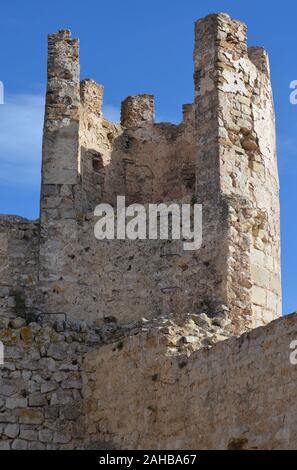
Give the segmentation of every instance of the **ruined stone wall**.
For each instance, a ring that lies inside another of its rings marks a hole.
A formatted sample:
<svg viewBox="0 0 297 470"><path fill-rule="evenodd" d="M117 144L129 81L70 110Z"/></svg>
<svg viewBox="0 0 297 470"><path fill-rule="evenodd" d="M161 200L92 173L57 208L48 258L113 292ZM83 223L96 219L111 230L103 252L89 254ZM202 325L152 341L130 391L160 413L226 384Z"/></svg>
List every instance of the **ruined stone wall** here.
<svg viewBox="0 0 297 470"><path fill-rule="evenodd" d="M65 30L49 37L48 85L43 153L43 181L41 206L40 284L44 310L51 313L63 311L74 317L96 320L110 314L121 321L133 318L152 317L161 313L210 312L214 315L227 307L236 332L268 322L280 315L279 233L278 184L275 151L275 135L273 105L267 57L261 48L246 49L246 25L220 13L196 22L194 60L195 103L185 106L182 124L154 123L154 98L147 94L130 97L122 102L121 124L110 123L102 114L103 88L92 80L79 80L78 44ZM196 201L203 205L203 246L197 253L183 252L181 243L102 241L95 240L93 230L96 220L92 215L95 206L101 202L115 204L117 195L126 196L127 203L182 202Z"/></svg>
<svg viewBox="0 0 297 470"><path fill-rule="evenodd" d="M80 224L79 242L69 241L64 251L64 256L68 259L66 276L42 287L46 295L46 305L43 311L53 313L65 311L69 317L97 322L104 317L113 316L120 322L154 317L172 312L194 312L200 309L200 298L193 295L196 289L195 278L199 258L194 256L189 252L183 251L182 242L152 241L125 241L117 240L104 242L96 240L93 233L95 220L92 218ZM77 279L77 283L73 284L68 280L70 275ZM147 258L150 262L146 263Z"/></svg>
<svg viewBox="0 0 297 470"><path fill-rule="evenodd" d="M172 332L169 326L157 331L152 329L135 336L124 338L120 344L108 345L87 354L84 361L84 368L90 378L86 385L87 419L91 442L99 438L106 442L106 448L131 449L295 449L297 434L297 409L295 395L297 367L289 363L290 343L296 339L297 316L295 314L277 320L264 327L258 328L249 333L222 341L210 348L206 347L195 352L182 354L177 347L182 343L191 342L189 337L182 341L178 334Z"/></svg>
<svg viewBox="0 0 297 470"><path fill-rule="evenodd" d="M122 104L122 118L121 125L114 124L106 120L101 111L103 88L91 80L82 80L81 85L81 107L80 130L81 160L81 173L83 193L86 201L85 207L92 211L98 203L103 202L115 204L117 195L127 196L127 203L151 203L178 200L195 194L195 171L196 147L194 123L188 119L178 125L167 123L154 123L154 100L152 95L140 95L127 98Z"/></svg>
<svg viewBox="0 0 297 470"><path fill-rule="evenodd" d="M85 322L67 321L61 316L44 316L36 322L26 322L23 318L10 319L2 316L0 324L0 339L5 345L5 365L0 367L0 449L196 449L296 449L296 412L295 387L297 370L296 365L290 364L291 342L296 340L297 315L293 314L238 337L231 337L230 320L223 317L219 319L198 315L187 316L182 322L171 316L148 322L132 322L123 327L110 320L103 323L95 329Z"/></svg>
<svg viewBox="0 0 297 470"><path fill-rule="evenodd" d="M83 424L82 403L81 354L88 349L85 343L89 334L81 332L80 328L64 328L63 321L56 323L54 328L52 323L46 324L34 322L28 323L21 317L11 320L1 316L0 323L0 340L4 343L5 363L0 368L0 450L14 449L19 450L72 449L80 446L85 436Z"/></svg>
<svg viewBox="0 0 297 470"><path fill-rule="evenodd" d="M108 344L112 344L112 349L120 351L126 339L149 329L155 332L166 329L169 325L176 338L182 339L185 335L196 334L191 344L179 340L178 350L194 350L206 344L212 344L231 335L231 329L224 331L223 326L228 326L228 322L221 317L221 325L214 326L209 319L195 316L201 326L204 320L205 329L200 331L191 317L186 318L184 323L176 324L173 317L170 321L164 317L150 323L144 321L117 324L114 318L110 317L101 322L95 327L84 321L74 321L61 314L52 315L44 314L31 318L18 317L12 318L2 312L0 320L0 340L4 346L4 364L0 366L0 449L46 450L90 448L101 449L107 446L103 436L94 429L93 425L89 425L89 416L92 406L86 399L90 394L91 386L95 379L94 374L84 367L84 358L87 353ZM211 328L215 334L211 336Z"/></svg>
<svg viewBox="0 0 297 470"><path fill-rule="evenodd" d="M91 446L85 417L87 412L83 387L90 380L84 370L83 359L87 352L110 342L117 344L125 335L134 334L141 329L141 325L131 324L120 326L111 321L103 322L96 328L83 321L68 320L65 315L40 315L35 318L13 317L1 310L0 325L0 340L4 346L4 364L0 364L0 450L40 450L77 449ZM101 437L98 435L93 447L99 448Z"/></svg>
<svg viewBox="0 0 297 470"><path fill-rule="evenodd" d="M122 322L143 317L155 317L162 313L194 311L198 308L198 301L193 292L197 290L197 257L182 249L182 242L152 241L97 241L94 236L94 227L96 220L93 215L94 208L101 202L115 204L117 195L125 195L128 202L152 202L182 199L189 203L195 191L195 170L193 162L195 157L192 123L183 123L179 126L152 123L140 119L139 126L126 128L109 122L101 114L103 88L91 80L83 80L80 85L81 106L80 111L80 150L78 178L79 182L75 189L75 217L65 218L59 215L49 222L55 232L55 260L51 255L53 248L48 239L48 234L44 223L45 244L42 250L47 249L49 261L42 255L41 262L50 272L47 277L41 278L44 297L44 311L53 313L63 311L75 318L97 321L106 316L112 316ZM128 121L129 111L123 102L124 122L126 126L134 125L140 105L148 99L153 107L152 98L146 96L132 99L138 102L132 113L134 121ZM55 196L48 195L50 204L55 203ZM60 234L57 227L65 227ZM175 178L179 181L178 185L174 183Z"/></svg>

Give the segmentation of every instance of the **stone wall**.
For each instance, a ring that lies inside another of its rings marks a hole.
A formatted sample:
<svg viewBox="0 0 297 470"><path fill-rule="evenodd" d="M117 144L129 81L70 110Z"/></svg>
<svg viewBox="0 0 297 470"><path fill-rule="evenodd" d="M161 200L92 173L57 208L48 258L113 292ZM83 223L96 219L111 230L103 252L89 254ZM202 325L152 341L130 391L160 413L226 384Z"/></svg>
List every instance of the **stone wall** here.
<svg viewBox="0 0 297 470"><path fill-rule="evenodd" d="M68 320L62 315L42 315L34 321L20 317L10 319L2 314L0 321L0 339L4 346L4 364L0 366L0 450L16 449L21 450L51 450L84 448L89 441L86 425L83 385L88 380L83 367L83 358L85 353L100 345L113 341L135 328L135 325L128 325L123 329L112 323L106 323L95 329L88 326L86 322L77 322Z"/></svg>
<svg viewBox="0 0 297 470"><path fill-rule="evenodd" d="M91 433L91 440L96 440L99 434L109 447L120 449L296 449L297 427L297 409L295 395L297 367L290 364L290 343L297 338L297 314L274 321L265 327L260 327L239 337L234 337L191 353L179 351L178 345L191 339L182 339L168 327L158 331L151 329L136 336L123 339L120 348L114 345L105 346L86 355L84 367L90 377L86 394L88 428Z"/></svg>
<svg viewBox="0 0 297 470"><path fill-rule="evenodd" d="M35 322L27 324L23 318L17 318L11 321L1 318L0 339L3 343L5 348L5 363L0 368L0 450L12 449L27 450L64 449L78 447L84 436L83 422L80 420L82 409L81 353L86 350L86 346L81 342L87 336L78 329L65 331L62 322L58 323L54 329L52 324L42 324Z"/></svg>
<svg viewBox="0 0 297 470"><path fill-rule="evenodd" d="M29 221L21 217L13 216L0 216L0 319L3 315L13 317L26 314L26 309L36 305L36 286L38 279L38 261L39 239L39 225L38 221Z"/></svg>
<svg viewBox="0 0 297 470"><path fill-rule="evenodd" d="M0 449L250 449L296 449L297 425L295 390L297 367L290 363L290 343L297 338L297 314L293 314L238 337L231 336L230 321L225 317L212 319L204 315L187 316L182 321L171 316L148 322L131 322L125 326L117 325L113 319L108 319L95 329L84 322L66 320L61 316L45 317L35 322L26 322L21 318L0 320L0 340L5 344L5 365L0 367Z"/></svg>

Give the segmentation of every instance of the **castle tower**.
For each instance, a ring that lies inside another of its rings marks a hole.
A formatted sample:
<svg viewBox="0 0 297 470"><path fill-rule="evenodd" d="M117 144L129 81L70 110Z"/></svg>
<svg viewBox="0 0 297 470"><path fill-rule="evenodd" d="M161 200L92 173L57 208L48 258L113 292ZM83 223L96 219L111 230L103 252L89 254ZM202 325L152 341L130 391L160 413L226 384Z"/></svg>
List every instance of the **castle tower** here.
<svg viewBox="0 0 297 470"><path fill-rule="evenodd" d="M42 179L40 213L41 234L40 239L39 276L41 284L45 282L53 282L61 278L65 269L65 243L75 241L77 231L75 205L75 189L79 179L79 123L80 101L80 71L78 51L79 43L77 39L71 39L70 30L62 30L55 34L48 35L48 73L43 141L42 164Z"/></svg>
<svg viewBox="0 0 297 470"><path fill-rule="evenodd" d="M197 193L204 207L204 224L205 244L213 255L212 259L216 266L215 276L219 276L218 293L224 299L237 331L267 323L281 314L280 259L279 204L278 175L276 157L274 112L267 54L262 48L246 48L246 26L224 14L208 16L195 24L195 92L196 122L198 137L197 174ZM210 285L215 287L213 278Z"/></svg>
<svg viewBox="0 0 297 470"><path fill-rule="evenodd" d="M215 14L198 21L195 26L194 72L195 102L183 107L184 118L182 124L156 123L154 119L154 97L149 94L130 96L122 102L121 124L110 123L102 114L103 87L92 80L79 81L78 41L70 38L69 30L49 36L48 80L43 147L39 273L40 286L45 298L45 309L51 312L65 311L68 315L92 321L101 316L115 316L119 322L162 314L206 313L212 317L223 312L231 319L235 334L268 322L281 315L279 210L278 177L276 157L274 112L267 54L262 48L247 48L246 26L224 14ZM92 213L99 202L115 204L116 196L126 196L127 203L188 202L194 199L203 206L203 245L198 252L183 252L182 243L146 242L120 243L94 240Z"/></svg>

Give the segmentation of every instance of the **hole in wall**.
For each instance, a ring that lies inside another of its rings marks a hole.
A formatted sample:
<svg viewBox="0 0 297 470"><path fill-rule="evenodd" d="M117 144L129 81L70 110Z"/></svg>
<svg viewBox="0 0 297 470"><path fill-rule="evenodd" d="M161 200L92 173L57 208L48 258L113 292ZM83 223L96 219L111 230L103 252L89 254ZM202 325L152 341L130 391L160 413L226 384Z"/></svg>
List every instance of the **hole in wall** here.
<svg viewBox="0 0 297 470"><path fill-rule="evenodd" d="M103 168L103 160L102 155L98 152L92 152L92 164L94 172L99 173L100 173Z"/></svg>
<svg viewBox="0 0 297 470"><path fill-rule="evenodd" d="M248 440L247 438L231 438L229 441L227 448L229 450L243 450L247 448Z"/></svg>

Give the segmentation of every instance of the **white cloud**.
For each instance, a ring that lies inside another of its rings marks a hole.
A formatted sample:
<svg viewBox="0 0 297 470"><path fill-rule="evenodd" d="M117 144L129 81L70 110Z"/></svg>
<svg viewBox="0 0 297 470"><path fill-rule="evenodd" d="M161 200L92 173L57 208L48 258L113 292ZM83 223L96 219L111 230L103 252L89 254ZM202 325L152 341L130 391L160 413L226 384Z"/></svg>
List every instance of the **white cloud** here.
<svg viewBox="0 0 297 470"><path fill-rule="evenodd" d="M37 95L31 95L20 94L11 96L5 96L4 104L0 106L0 182L12 185L24 185L35 186L39 185L40 179L40 170L44 108L44 100L43 96Z"/></svg>

